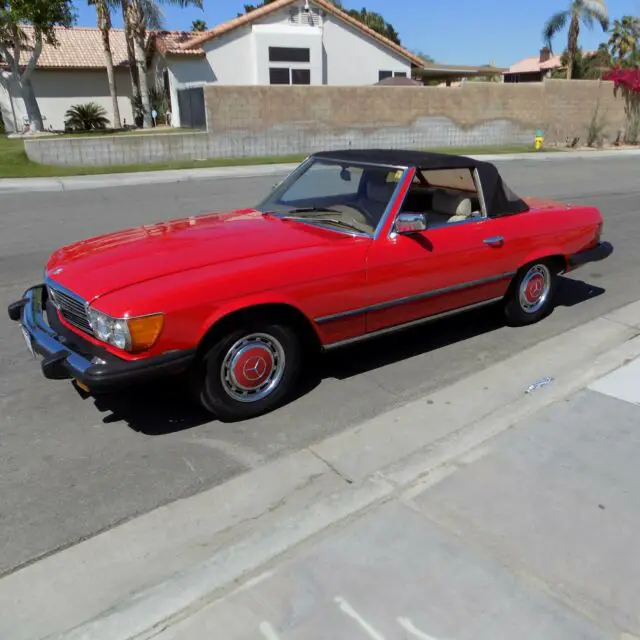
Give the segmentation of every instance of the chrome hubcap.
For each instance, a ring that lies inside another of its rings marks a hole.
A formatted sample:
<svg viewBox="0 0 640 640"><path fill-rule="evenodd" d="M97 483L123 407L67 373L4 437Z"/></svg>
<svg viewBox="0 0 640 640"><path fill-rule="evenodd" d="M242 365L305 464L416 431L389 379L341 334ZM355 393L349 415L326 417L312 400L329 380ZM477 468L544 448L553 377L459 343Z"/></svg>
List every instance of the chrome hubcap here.
<svg viewBox="0 0 640 640"><path fill-rule="evenodd" d="M285 368L285 356L283 347L277 339L267 334L255 333L246 336L234 343L225 356L221 369L222 385L225 391L232 399L242 402L255 402L263 399L273 392L282 379Z"/></svg>
<svg viewBox="0 0 640 640"><path fill-rule="evenodd" d="M540 264L532 267L526 274L521 283L519 293L519 299L521 307L526 313L536 313L545 303L549 294L551 279L551 275L549 269L544 265Z"/></svg>

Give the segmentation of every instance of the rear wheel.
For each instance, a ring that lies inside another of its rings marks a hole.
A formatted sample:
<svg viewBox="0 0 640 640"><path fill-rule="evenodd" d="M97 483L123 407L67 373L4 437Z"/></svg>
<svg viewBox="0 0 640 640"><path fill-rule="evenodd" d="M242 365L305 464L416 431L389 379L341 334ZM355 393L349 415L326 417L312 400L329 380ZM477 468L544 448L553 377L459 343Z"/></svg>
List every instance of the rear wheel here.
<svg viewBox="0 0 640 640"><path fill-rule="evenodd" d="M198 390L200 400L206 409L224 421L234 421L248 419L265 413L277 407L294 388L301 367L301 353L299 340L291 328L282 324L266 323L246 326L227 333L219 338L204 354L199 371Z"/></svg>
<svg viewBox="0 0 640 640"><path fill-rule="evenodd" d="M519 270L507 294L505 301L505 314L509 324L515 326L529 325L537 322L549 314L553 308L557 282L557 273L550 262L540 260L529 264Z"/></svg>

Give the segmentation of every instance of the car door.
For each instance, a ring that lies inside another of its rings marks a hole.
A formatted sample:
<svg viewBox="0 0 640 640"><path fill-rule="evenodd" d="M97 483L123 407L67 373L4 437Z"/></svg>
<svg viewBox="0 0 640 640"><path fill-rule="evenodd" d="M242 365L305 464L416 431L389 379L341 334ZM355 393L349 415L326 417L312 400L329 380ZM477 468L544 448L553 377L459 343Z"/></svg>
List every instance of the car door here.
<svg viewBox="0 0 640 640"><path fill-rule="evenodd" d="M369 250L367 269L370 306L366 318L367 332L373 332L415 321L425 317L498 299L504 295L514 274L502 234L503 220L482 217L453 223L408 234L384 233L372 243Z"/></svg>

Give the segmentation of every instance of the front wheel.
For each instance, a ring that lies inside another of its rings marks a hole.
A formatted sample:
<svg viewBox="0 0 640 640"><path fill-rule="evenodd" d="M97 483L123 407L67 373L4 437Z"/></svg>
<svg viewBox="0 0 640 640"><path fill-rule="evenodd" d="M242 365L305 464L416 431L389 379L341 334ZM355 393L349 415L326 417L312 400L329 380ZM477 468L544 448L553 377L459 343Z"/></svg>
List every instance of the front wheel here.
<svg viewBox="0 0 640 640"><path fill-rule="evenodd" d="M273 323L262 326L251 326L231 331L222 337L205 353L201 363L198 387L200 401L206 409L224 421L238 421L258 416L276 408L292 390L297 380L301 364L301 353L299 341L293 330L287 326Z"/></svg>
<svg viewBox="0 0 640 640"><path fill-rule="evenodd" d="M525 266L517 274L506 296L505 303L505 313L508 323L513 326L521 326L536 323L551 312L553 308L557 282L557 273L547 261L538 261Z"/></svg>

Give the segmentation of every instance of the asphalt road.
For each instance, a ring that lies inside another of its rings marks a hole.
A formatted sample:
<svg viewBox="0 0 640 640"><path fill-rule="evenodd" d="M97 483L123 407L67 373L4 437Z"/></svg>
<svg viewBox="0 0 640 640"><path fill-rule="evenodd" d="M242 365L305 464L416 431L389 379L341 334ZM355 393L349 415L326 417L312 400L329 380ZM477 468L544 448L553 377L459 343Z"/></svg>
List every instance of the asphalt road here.
<svg viewBox="0 0 640 640"><path fill-rule="evenodd" d="M494 313L481 312L441 322L324 356L295 401L271 415L241 424L226 425L213 421L181 398L179 390L169 387L135 390L100 403L81 399L69 382L44 381L37 363L29 360L18 328L6 318L0 328L0 574L168 502L218 484L273 457L303 447L418 396L423 395L541 341L640 298L640 159L526 161L501 164L502 173L514 190L523 194L596 204L604 212L606 236L617 250L607 262L588 266L561 282L558 309L542 323L522 330L504 327ZM0 200L0 306L19 298L25 287L40 279L47 255L61 244L125 226L255 203L274 181L274 177L234 179L70 192L3 195Z"/></svg>

